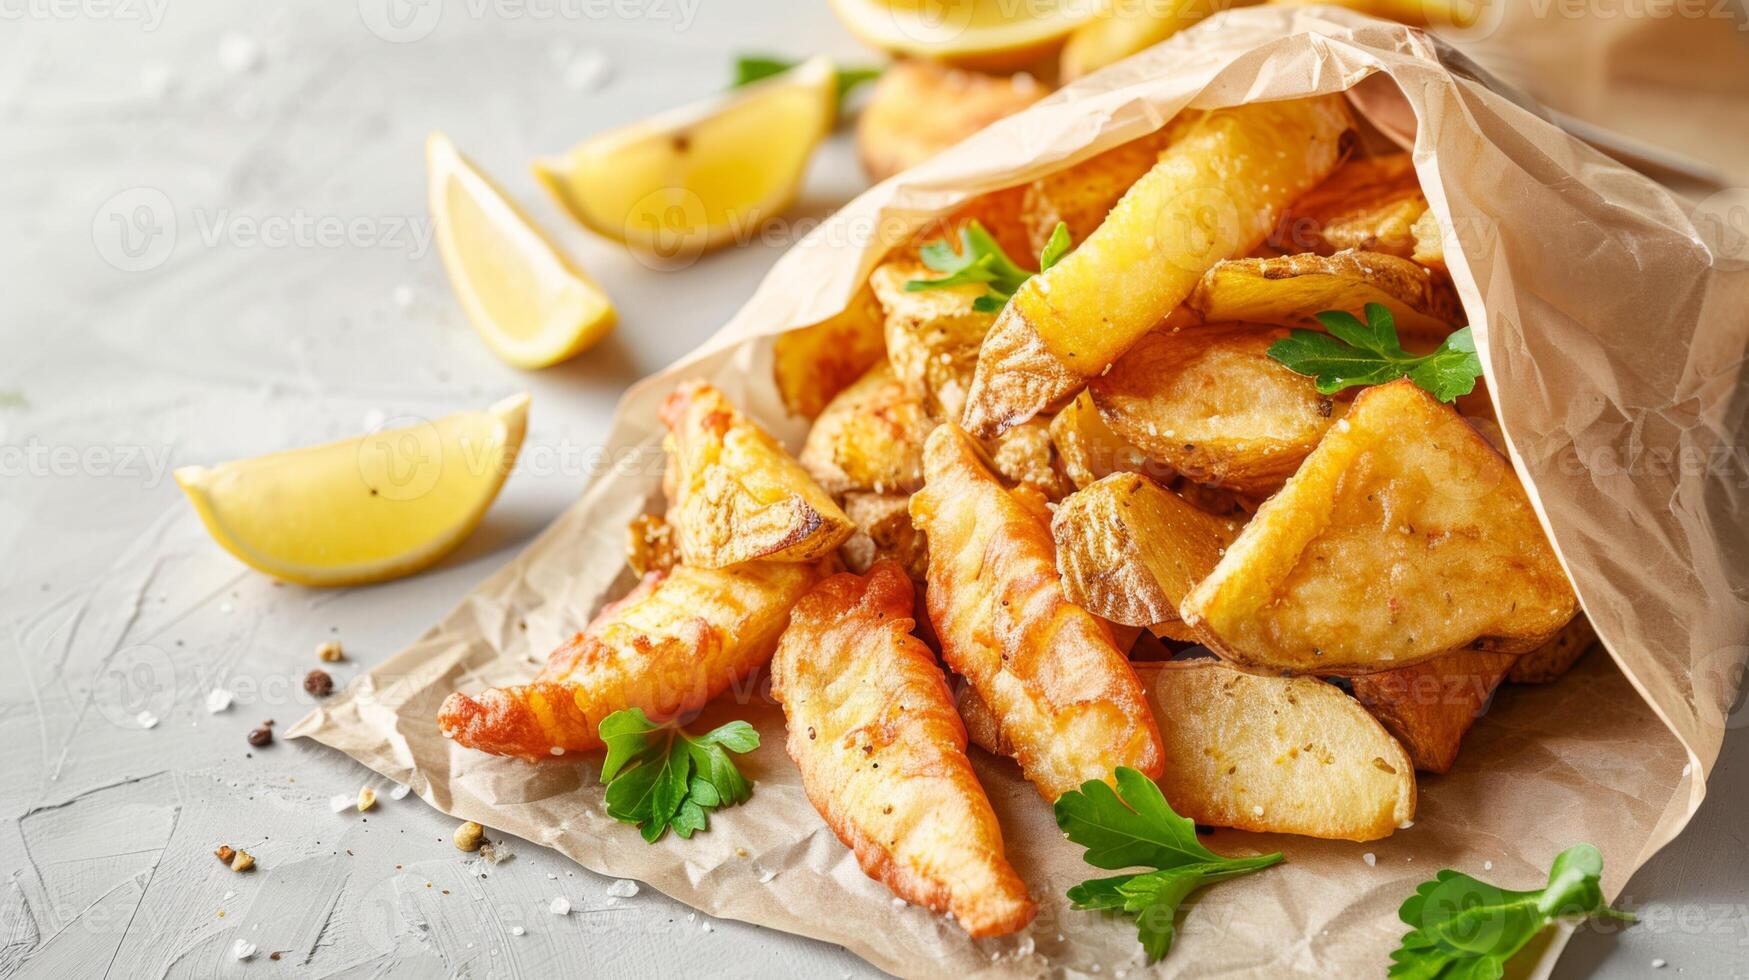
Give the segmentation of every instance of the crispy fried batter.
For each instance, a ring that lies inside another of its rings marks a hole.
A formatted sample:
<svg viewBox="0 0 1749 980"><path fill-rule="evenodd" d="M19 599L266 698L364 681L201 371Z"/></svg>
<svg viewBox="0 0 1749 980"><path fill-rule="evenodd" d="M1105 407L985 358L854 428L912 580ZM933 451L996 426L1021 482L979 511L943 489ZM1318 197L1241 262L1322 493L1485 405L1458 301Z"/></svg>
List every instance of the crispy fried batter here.
<svg viewBox="0 0 1749 980"><path fill-rule="evenodd" d="M864 169L872 180L880 181L922 162L997 120L1020 111L1046 95L1049 90L1030 75L999 76L948 67L928 61L901 60L885 70L858 119L856 138L858 153Z"/></svg>
<svg viewBox="0 0 1749 980"><path fill-rule="evenodd" d="M926 414L921 399L895 377L890 365L884 359L834 398L816 420L797 459L828 493L839 495L855 491L908 494L922 485L922 444L935 423Z"/></svg>
<svg viewBox="0 0 1749 980"><path fill-rule="evenodd" d="M1318 392L1313 379L1294 372L1268 356L1268 350L1286 331L1226 322L1152 331L1118 360L1108 373L1089 384L1095 406L1116 436L1195 481L1260 496L1274 492L1311 452L1338 412L1334 401Z"/></svg>
<svg viewBox="0 0 1749 980"><path fill-rule="evenodd" d="M1261 244L1289 204L1335 169L1353 121L1340 95L1290 101L1258 103L1207 113L1167 148L1153 168L1132 185L1093 234L1049 270L1029 278L1003 310L982 346L962 425L979 437L992 436L1068 399L1183 302L1205 272L1219 260L1248 254Z"/></svg>
<svg viewBox="0 0 1749 980"><path fill-rule="evenodd" d="M1407 666L1481 642L1486 649L1521 654L1544 644L1577 612L1577 599L1512 468L1462 417L1405 378L1365 390L1283 489L1261 507L1216 567L1181 603L1181 616L1223 657L1251 668L1280 672L1349 675Z"/></svg>
<svg viewBox="0 0 1749 980"><path fill-rule="evenodd" d="M896 562L881 561L865 576L842 574L827 579L797 603L773 662L773 693L783 705L788 728L787 750L799 767L810 800L867 873L906 901L952 915L973 938L1011 933L1025 926L1037 912L1021 880L1005 858L1000 827L966 755L966 736L947 683L929 648L911 634L915 586Z"/></svg>
<svg viewBox="0 0 1749 980"><path fill-rule="evenodd" d="M995 439L990 457L995 471L1010 483L1031 488L1049 501L1059 501L1075 489L1063 469L1051 439L1049 423L1043 419L1034 419L1008 430Z"/></svg>
<svg viewBox="0 0 1749 980"><path fill-rule="evenodd" d="M627 563L634 573L641 577L652 571L668 573L678 562L672 530L662 516L645 514L635 518L628 524Z"/></svg>
<svg viewBox="0 0 1749 980"><path fill-rule="evenodd" d="M756 559L805 562L833 553L855 529L841 510L779 443L735 408L722 393L704 381L684 381L661 405L661 419L671 432L666 443L678 467L669 515L681 554L688 565L718 568Z"/></svg>
<svg viewBox="0 0 1749 980"><path fill-rule="evenodd" d="M1213 659L1141 665L1138 670L1161 724L1167 764L1159 785L1174 810L1199 823L1259 832L1289 833L1364 842L1385 837L1414 816L1418 792L1410 760L1402 748L1361 706L1335 686L1315 678L1268 677L1240 672Z"/></svg>
<svg viewBox="0 0 1749 980"><path fill-rule="evenodd" d="M882 358L885 350L883 313L871 290L865 288L858 291L844 311L820 323L782 333L773 340L773 377L786 407L792 414L815 418L838 392L843 390Z"/></svg>
<svg viewBox="0 0 1749 980"><path fill-rule="evenodd" d="M1353 677L1353 695L1401 743L1418 770L1447 773L1456 759L1463 736L1484 708L1516 659L1514 655L1469 650L1447 654L1411 667Z"/></svg>
<svg viewBox="0 0 1749 980"><path fill-rule="evenodd" d="M1117 766L1127 765L1154 776L1160 772L1158 733L1130 666L1103 622L1063 598L1055 566L1054 549L1043 514L1018 501L987 469L969 436L949 423L933 432L925 448L925 487L911 498L911 517L929 540L928 611L947 663L965 677L995 712L1025 774L1049 800L1091 779L1109 780Z"/></svg>
<svg viewBox="0 0 1749 980"><path fill-rule="evenodd" d="M517 756L533 760L601 747L597 726L609 713L638 706L653 718L667 718L693 710L763 666L775 648L795 601L822 577L820 565L782 562L751 562L720 570L677 566L670 574L651 573L626 597L605 607L585 629L551 654L545 667L530 684L486 690L476 698L459 692L449 695L438 712L441 731L461 745L497 755Z"/></svg>
<svg viewBox="0 0 1749 980"><path fill-rule="evenodd" d="M879 559L897 560L917 583L925 582L927 572L927 544L924 536L914 529L909 511L909 495L864 493L849 493L844 496L843 507L847 515L857 525L857 531L841 549L847 567L858 573L865 573Z"/></svg>

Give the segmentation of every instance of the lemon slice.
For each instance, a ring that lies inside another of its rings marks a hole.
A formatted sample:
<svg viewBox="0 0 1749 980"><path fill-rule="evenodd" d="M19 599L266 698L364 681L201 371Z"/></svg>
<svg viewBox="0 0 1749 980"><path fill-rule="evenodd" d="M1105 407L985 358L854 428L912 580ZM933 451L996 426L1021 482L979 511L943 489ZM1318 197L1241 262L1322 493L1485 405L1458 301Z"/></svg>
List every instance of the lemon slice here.
<svg viewBox="0 0 1749 980"><path fill-rule="evenodd" d="M430 566L459 544L475 528L498 493L517 456L525 434L529 397L525 393L504 400L487 409L375 432L357 438L206 467L177 468L175 475L213 539L243 562L274 577L312 586L350 585L396 578Z"/></svg>
<svg viewBox="0 0 1749 980"><path fill-rule="evenodd" d="M832 7L845 26L862 41L894 53L949 62L955 65L992 71L1008 71L1027 66L1060 45L1068 34L1101 13L1108 4L1103 0L1034 0L1022 4L1009 0L831 0Z"/></svg>
<svg viewBox="0 0 1749 980"><path fill-rule="evenodd" d="M467 316L490 347L509 364L525 368L541 368L563 361L590 347L608 333L616 319L614 308L602 289L567 259L496 184L457 151L445 134L433 132L427 141L429 207L435 223L435 236L451 285Z"/></svg>
<svg viewBox="0 0 1749 980"><path fill-rule="evenodd" d="M646 258L678 265L739 236L755 235L760 222L780 212L793 200L815 147L829 132L835 117L836 83L832 62L817 57L796 67L704 103L675 110L586 139L561 157L539 158L533 164L534 175L581 224L602 236L625 243Z"/></svg>

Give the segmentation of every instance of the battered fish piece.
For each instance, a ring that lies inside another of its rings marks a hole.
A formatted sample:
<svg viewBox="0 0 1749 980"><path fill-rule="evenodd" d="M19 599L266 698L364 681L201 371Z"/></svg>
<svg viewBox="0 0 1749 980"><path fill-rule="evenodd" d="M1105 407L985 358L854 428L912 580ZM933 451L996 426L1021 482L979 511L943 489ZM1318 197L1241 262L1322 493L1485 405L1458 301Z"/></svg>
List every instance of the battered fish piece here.
<svg viewBox="0 0 1749 980"><path fill-rule="evenodd" d="M652 572L626 597L605 607L589 626L551 654L546 666L530 684L487 690L475 698L459 692L449 695L439 711L439 724L444 735L467 747L493 754L533 760L599 748L598 723L615 711L638 706L656 720L692 711L766 664L777 644L795 601L822 577L821 565L783 562L751 562L722 569L704 569L681 565L666 573Z"/></svg>
<svg viewBox="0 0 1749 980"><path fill-rule="evenodd" d="M800 768L809 798L840 839L853 850L862 869L906 901L952 915L973 938L1014 933L1033 919L1037 909L1004 854L1000 827L966 755L966 735L946 681L930 649L913 635L914 585L897 561L881 560L864 576L840 574L827 579L797 603L773 662L773 692L784 707L788 728L787 751Z"/></svg>
<svg viewBox="0 0 1749 980"><path fill-rule="evenodd" d="M927 612L940 639L944 660L968 681L991 710L1028 779L1051 801L1091 779L1111 781L1116 766L1129 766L1155 778L1161 774L1162 756L1159 732L1134 672L1104 622L1063 598L1047 515L1021 502L988 471L970 437L953 424L943 424L931 434L924 451L925 487L911 498L912 522L929 537Z"/></svg>

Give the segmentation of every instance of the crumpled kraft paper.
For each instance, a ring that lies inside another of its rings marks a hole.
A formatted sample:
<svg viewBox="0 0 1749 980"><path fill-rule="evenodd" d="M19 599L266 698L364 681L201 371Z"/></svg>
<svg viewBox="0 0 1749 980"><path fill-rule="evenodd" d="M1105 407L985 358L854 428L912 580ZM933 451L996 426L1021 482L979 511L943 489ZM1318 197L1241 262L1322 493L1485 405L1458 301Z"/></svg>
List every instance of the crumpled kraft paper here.
<svg viewBox="0 0 1749 980"><path fill-rule="evenodd" d="M556 848L593 871L640 880L709 913L835 942L900 976L1118 975L1144 966L1131 923L1105 914L1069 910L1063 891L1092 873L1013 764L973 751L1017 868L1042 906L1038 920L1022 935L971 942L945 917L894 903L885 888L865 877L808 802L783 747L782 717L761 682L730 691L705 710L700 726L744 716L759 728L764 744L741 764L758 785L750 803L712 814L710 832L649 846L604 813L597 759L536 765L461 750L439 735L434 714L447 693L527 680L543 657L630 580L622 569L623 525L658 495L661 467L656 404L682 376L707 376L781 437L799 439L804 425L785 418L770 380L770 336L839 312L887 246L971 195L1028 180L1159 127L1178 110L1350 90L1361 113L1411 130L1417 173L1447 233L1446 250L1518 468L1606 645L1554 686L1505 688L1469 736L1455 773L1422 777L1418 819L1388 840L1364 845L1218 831L1209 842L1225 854L1282 849L1286 864L1198 895L1163 970L1201 975L1377 975L1403 931L1394 911L1419 881L1452 866L1513 888L1539 886L1556 851L1582 840L1602 848L1610 893L1684 825L1701 799L1749 648L1749 539L1742 448L1749 272L1710 250L1697 223L1662 188L1593 152L1496 91L1468 62L1419 32L1327 8L1251 8L1232 12L1066 89L919 167L862 194L784 256L743 309L694 355L629 390L605 440L612 465L554 525L416 642L301 721L289 734L316 738L412 789L443 812ZM1564 941L1558 933L1541 954L1544 971Z"/></svg>

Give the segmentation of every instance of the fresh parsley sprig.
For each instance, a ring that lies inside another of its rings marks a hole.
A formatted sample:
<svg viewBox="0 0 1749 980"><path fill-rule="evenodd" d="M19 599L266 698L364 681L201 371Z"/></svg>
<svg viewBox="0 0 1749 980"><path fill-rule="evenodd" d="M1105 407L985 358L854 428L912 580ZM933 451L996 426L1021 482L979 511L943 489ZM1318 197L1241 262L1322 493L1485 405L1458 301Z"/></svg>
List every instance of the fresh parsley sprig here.
<svg viewBox="0 0 1749 980"><path fill-rule="evenodd" d="M1470 327L1466 326L1449 335L1434 352L1424 355L1409 354L1401 347L1391 310L1382 305L1368 303L1365 307L1366 322L1345 311L1325 311L1315 315L1329 333L1299 329L1269 347L1268 355L1295 372L1315 378L1318 392L1328 395L1352 386L1382 384L1404 376L1445 403L1471 392L1482 371Z"/></svg>
<svg viewBox="0 0 1749 980"><path fill-rule="evenodd" d="M978 312L997 313L1033 273L1015 263L980 222L973 220L960 230L961 247L957 250L945 240L930 242L919 250L919 258L931 270L945 274L942 278L909 280L904 287L908 292L980 283L986 285L989 292L976 298L972 307ZM1066 223L1059 222L1040 253L1040 272L1050 269L1070 250L1071 242Z"/></svg>
<svg viewBox="0 0 1749 980"><path fill-rule="evenodd" d="M736 58L732 86L737 88L789 70L797 66L801 62L767 55L741 55ZM835 77L837 92L837 101L840 108L850 92L858 86L878 78L883 69L868 67L836 68Z"/></svg>
<svg viewBox="0 0 1749 980"><path fill-rule="evenodd" d="M1546 888L1530 891L1507 891L1450 869L1441 870L1432 881L1425 881L1399 909L1399 918L1412 928L1392 954L1388 977L1404 980L1435 980L1439 978L1500 978L1508 960L1556 919L1602 916L1633 923L1634 915L1607 906L1601 890L1602 855L1592 844L1580 843L1562 852L1554 859Z"/></svg>
<svg viewBox="0 0 1749 980"><path fill-rule="evenodd" d="M1102 781L1089 781L1079 790L1064 794L1055 804L1056 821L1070 840L1087 848L1084 860L1095 867L1110 870L1147 866L1154 870L1088 880L1067 890L1074 909L1115 909L1136 919L1139 939L1151 964L1165 956L1174 938L1177 908L1188 895L1203 886L1256 871L1282 861L1281 853L1229 859L1211 852L1199 842L1193 822L1172 811L1157 785L1143 773L1121 766L1115 772L1116 790Z"/></svg>
<svg viewBox="0 0 1749 980"><path fill-rule="evenodd" d="M652 723L639 707L615 712L601 721L598 732L607 750L600 777L606 785L607 814L617 820L637 825L645 841L653 844L671 827L681 838L689 838L695 831L708 829L708 810L745 801L752 793L752 782L741 775L728 753L747 753L759 745L759 735L748 722L735 720L700 736L691 736L677 725Z"/></svg>

